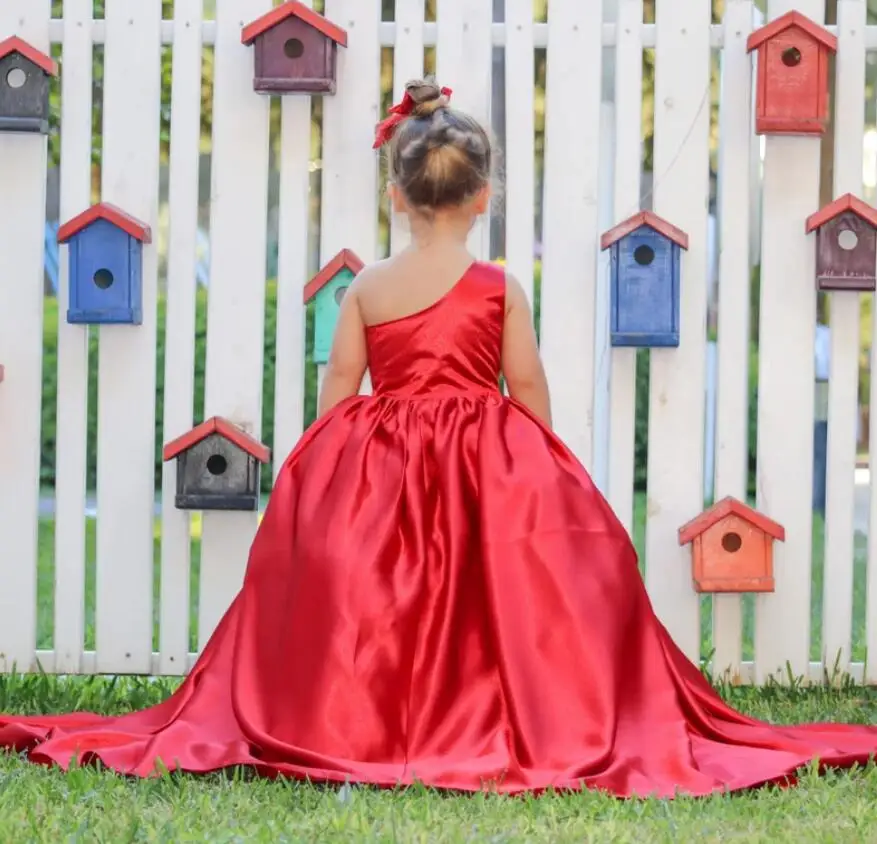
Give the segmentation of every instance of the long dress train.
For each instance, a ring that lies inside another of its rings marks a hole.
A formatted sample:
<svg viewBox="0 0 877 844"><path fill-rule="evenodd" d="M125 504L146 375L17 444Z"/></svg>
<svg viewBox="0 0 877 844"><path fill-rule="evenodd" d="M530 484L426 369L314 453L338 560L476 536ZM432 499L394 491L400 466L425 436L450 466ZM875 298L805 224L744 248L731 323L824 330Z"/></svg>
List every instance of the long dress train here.
<svg viewBox="0 0 877 844"><path fill-rule="evenodd" d="M701 794L785 780L815 757L831 767L865 763L877 750L877 727L844 725L771 726L730 709L671 640L651 609L630 540L578 461L536 418L497 390L505 295L504 274L492 265L475 263L444 298L422 312L368 329L368 353L375 395L348 399L310 428L284 464L250 554L244 585L186 680L172 697L152 708L112 718L83 713L0 718L0 746L26 751L30 761L60 765L94 760L125 774L148 776L163 768L202 773L240 764L269 775L394 786L418 781L434 787L470 791L489 788L504 792L583 787L604 789L619 796Z"/></svg>

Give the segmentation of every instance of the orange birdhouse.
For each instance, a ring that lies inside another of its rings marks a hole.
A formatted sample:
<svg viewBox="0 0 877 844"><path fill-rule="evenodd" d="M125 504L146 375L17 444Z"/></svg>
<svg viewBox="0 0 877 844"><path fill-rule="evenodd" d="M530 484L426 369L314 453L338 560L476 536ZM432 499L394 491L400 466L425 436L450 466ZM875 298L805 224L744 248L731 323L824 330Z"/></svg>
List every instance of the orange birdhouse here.
<svg viewBox="0 0 877 844"><path fill-rule="evenodd" d="M782 526L736 499L728 496L678 530L680 545L692 544L692 577L696 592L774 592L773 559L773 540L785 541L785 532Z"/></svg>
<svg viewBox="0 0 877 844"><path fill-rule="evenodd" d="M837 40L835 36L797 11L791 11L749 35L747 43L748 51L757 50L758 66L756 101L756 134L820 135L825 131L828 117L828 55L837 51Z"/></svg>

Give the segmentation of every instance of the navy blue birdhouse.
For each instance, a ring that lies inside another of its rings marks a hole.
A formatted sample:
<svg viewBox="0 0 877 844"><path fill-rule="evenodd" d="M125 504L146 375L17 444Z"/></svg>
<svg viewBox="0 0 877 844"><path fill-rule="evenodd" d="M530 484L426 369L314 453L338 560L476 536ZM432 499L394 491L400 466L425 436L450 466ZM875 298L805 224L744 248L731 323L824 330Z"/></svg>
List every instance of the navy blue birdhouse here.
<svg viewBox="0 0 877 844"><path fill-rule="evenodd" d="M645 211L637 214L605 233L601 239L601 249L611 249L610 339L613 346L632 347L678 347L680 314L680 249L688 249L688 235L651 212Z"/></svg>
<svg viewBox="0 0 877 844"><path fill-rule="evenodd" d="M0 131L49 133L49 99L50 79L58 73L55 61L20 38L14 36L0 42Z"/></svg>
<svg viewBox="0 0 877 844"><path fill-rule="evenodd" d="M87 324L126 324L139 325L142 321L142 246L151 242L151 232L148 226L109 203L101 203L92 207L60 227L58 234L58 243L69 243L69 299L67 317L68 323Z"/></svg>

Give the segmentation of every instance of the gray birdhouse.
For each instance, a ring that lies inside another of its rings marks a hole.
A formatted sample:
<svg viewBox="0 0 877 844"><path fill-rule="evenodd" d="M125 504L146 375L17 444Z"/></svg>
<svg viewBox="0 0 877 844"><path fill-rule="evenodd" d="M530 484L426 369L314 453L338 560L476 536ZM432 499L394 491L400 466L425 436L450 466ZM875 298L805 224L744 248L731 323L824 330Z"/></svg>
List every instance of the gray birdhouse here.
<svg viewBox="0 0 877 844"><path fill-rule="evenodd" d="M0 43L0 132L31 132L47 134L49 130L49 90L51 77L57 75L57 66L53 59L14 35Z"/></svg>
<svg viewBox="0 0 877 844"><path fill-rule="evenodd" d="M175 504L178 509L254 511L258 509L260 465L270 460L270 450L232 423L220 417L213 417L165 446L163 452L163 460L177 460L177 486Z"/></svg>

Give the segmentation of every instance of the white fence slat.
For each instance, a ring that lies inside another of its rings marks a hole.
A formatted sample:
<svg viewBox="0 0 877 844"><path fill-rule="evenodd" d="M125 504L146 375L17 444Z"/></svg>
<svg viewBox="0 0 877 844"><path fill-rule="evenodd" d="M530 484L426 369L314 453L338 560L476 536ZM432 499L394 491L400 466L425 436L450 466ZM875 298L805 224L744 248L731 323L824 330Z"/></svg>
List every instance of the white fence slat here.
<svg viewBox="0 0 877 844"><path fill-rule="evenodd" d="M642 161L641 125L642 119L642 50L641 23L643 15L642 0L619 0L617 8L618 26L615 66L615 108L614 221L619 223L639 210ZM611 357L609 427L609 475L608 498L616 514L629 533L633 530L635 453L636 349L619 347L610 350Z"/></svg>
<svg viewBox="0 0 877 844"><path fill-rule="evenodd" d="M599 149L602 53L599 27L593 26L593 12L584 4L553 4L548 11L552 46L547 58L544 195L543 206L543 262L541 300L541 351L551 389L554 428L582 463L591 469L593 444L594 357L594 317L598 235Z"/></svg>
<svg viewBox="0 0 877 844"><path fill-rule="evenodd" d="M308 278L308 246L310 198L309 188L311 97L298 96L281 98L281 138L279 216L280 233L277 278L277 294L273 468L275 477L300 436L304 427L305 343L305 307L303 303L303 290Z"/></svg>
<svg viewBox="0 0 877 844"><path fill-rule="evenodd" d="M437 38L436 59L437 78L440 84L453 89L453 106L477 118L489 130L492 68L492 3L485 0L437 0L436 23ZM490 229L488 217L484 215L473 227L468 242L469 248L478 259L489 258L489 237Z"/></svg>
<svg viewBox="0 0 877 844"><path fill-rule="evenodd" d="M504 208L506 227L505 257L508 269L522 284L531 304L534 300L534 277L535 215L536 204L535 189L535 154L534 73L535 57L533 43L533 0L505 0L505 17L508 36L505 51L505 88L506 146L504 160L505 182Z"/></svg>
<svg viewBox="0 0 877 844"><path fill-rule="evenodd" d="M174 8L174 40L172 65L171 118L172 132L169 167L169 221L164 389L164 443L185 434L193 424L196 299L196 248L198 224L202 45L201 38L202 0L176 0ZM168 461L163 466L162 489L160 619L160 673L172 675L183 673L189 651L190 613L191 518L189 512L175 508L176 461Z"/></svg>
<svg viewBox="0 0 877 844"><path fill-rule="evenodd" d="M326 0L326 16L355 35L349 41L348 49L339 49L338 66L338 93L324 100L322 194L321 263L325 263L344 248L352 249L366 264L375 260L377 247L377 154L372 149L376 124L380 118L380 49L378 37L380 6L379 0Z"/></svg>
<svg viewBox="0 0 877 844"><path fill-rule="evenodd" d="M394 103L400 102L404 94L406 81L424 76L424 45L423 41L424 17L424 5L417 0L396 0L395 15L394 69L393 98ZM397 254L409 243L410 233L406 221L392 214L390 241L391 254Z"/></svg>
<svg viewBox="0 0 877 844"><path fill-rule="evenodd" d="M719 165L720 176L719 209L720 241L716 433L715 500L730 496L746 501L748 470L749 321L750 291L749 215L750 204L748 179L740 179L740 173L749 173L752 131L751 60L746 48L747 37L752 30L752 0L727 0L724 21L728 34L722 58ZM740 596L718 594L713 597L713 669L717 677L727 672L731 679L739 675L742 657L742 618Z"/></svg>
<svg viewBox="0 0 877 844"><path fill-rule="evenodd" d="M270 10L271 0L224 0L217 8L214 80L211 224L211 273L209 293L205 417L220 415L256 437L260 437L267 227L267 197L269 141L268 98L253 91L253 48L241 44L241 27ZM208 511L203 514L198 634L199 646L203 647L241 586L250 546L257 527L257 513Z"/></svg>
<svg viewBox="0 0 877 844"><path fill-rule="evenodd" d="M690 547L678 547L678 528L697 515L703 507L703 450L704 446L706 267L710 92L709 5L698 0L678 0L658 7L656 45L654 180L654 212L688 233L691 247L682 256L679 349L652 349L650 359L649 435L646 546L646 581L655 609L678 645L691 660L700 656L699 597L691 586Z"/></svg>
<svg viewBox="0 0 877 844"><path fill-rule="evenodd" d="M143 246L142 301L143 321L141 325L104 325L100 327L98 398L96 643L98 669L107 673L147 673L152 650L154 553L153 549L156 345L157 253L155 244ZM160 5L148 4L133 6L121 0L107 0L106 27L102 177L103 197L155 228L158 207L160 84Z"/></svg>
<svg viewBox="0 0 877 844"><path fill-rule="evenodd" d="M277 280L274 434L272 465L274 479L303 431L304 421L305 370L305 308L302 297L304 287L308 279L308 243L310 212L310 189L311 99L308 95L281 97L281 141L279 207L279 242Z"/></svg>
<svg viewBox="0 0 877 844"><path fill-rule="evenodd" d="M0 672L17 666L19 670L32 670L36 644L38 529L41 412L43 295L43 231L45 200L47 143L45 135L8 133L0 136L0 323L0 365L5 366L5 377L0 386L0 558ZM48 27L50 11L48 0L6 0L0 8L0 41L16 34L46 52L49 46Z"/></svg>
<svg viewBox="0 0 877 844"><path fill-rule="evenodd" d="M826 494L822 656L830 673L836 665L841 673L848 671L850 661L853 603L854 553L855 471L857 444L860 298L857 292L837 292L830 295L830 355ZM839 0L837 11L839 24L835 90L835 121L840 130L835 133L834 196L850 193L861 196L862 184L866 58L864 39L866 8L862 0ZM815 249L815 234L808 248Z"/></svg>
<svg viewBox="0 0 877 844"><path fill-rule="evenodd" d="M338 94L324 100L322 175L321 264L326 263L343 248L350 248L367 264L376 259L378 232L377 224L378 154L372 148L376 123L380 118L380 53L379 34L381 7L379 0L326 0L326 16L357 35L349 39L349 48L339 51L338 68ZM370 375L366 371L359 394L371 393ZM318 370L318 385L321 392L325 373L322 366Z"/></svg>
<svg viewBox="0 0 877 844"><path fill-rule="evenodd" d="M812 527L815 308L814 251L810 236L805 234L805 219L819 206L820 138L768 136L765 143L761 280L760 291L757 469L758 509L784 526L787 539L774 546L775 592L756 597L755 661L758 683L768 676L786 677L787 665L796 676L805 675L809 664ZM793 7L818 23L823 20L822 0L771 1L767 15L772 20Z"/></svg>
<svg viewBox="0 0 877 844"><path fill-rule="evenodd" d="M85 629L85 528L88 404L88 326L67 324L69 270L68 247L59 247L57 412L56 421L55 510L55 608L54 647L58 671L73 673L80 672ZM70 219L90 205L91 190L92 99L93 51L88 23L92 17L92 0L64 0L63 74L61 81L61 125L60 222Z"/></svg>

